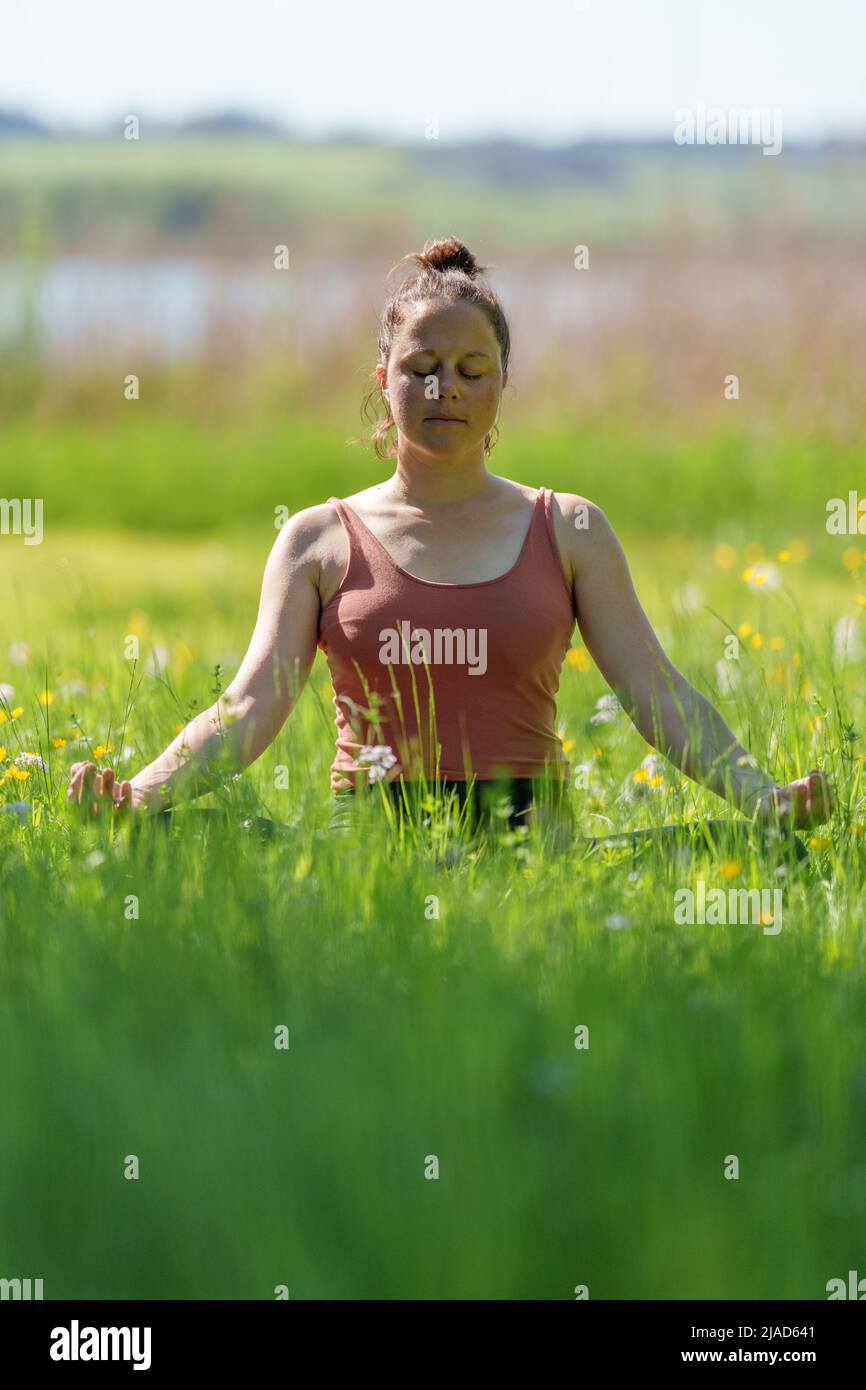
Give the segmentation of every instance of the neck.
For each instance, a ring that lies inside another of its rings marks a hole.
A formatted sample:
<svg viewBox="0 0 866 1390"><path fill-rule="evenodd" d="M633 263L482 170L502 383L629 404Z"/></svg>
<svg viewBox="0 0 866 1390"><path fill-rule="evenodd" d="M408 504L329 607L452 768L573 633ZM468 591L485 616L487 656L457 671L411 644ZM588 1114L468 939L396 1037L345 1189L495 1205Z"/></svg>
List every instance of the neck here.
<svg viewBox="0 0 866 1390"><path fill-rule="evenodd" d="M416 458L399 458L395 473L386 485L389 495L410 505L431 506L483 500L499 493L501 480L488 472L483 454L480 459L470 458L455 460L425 460Z"/></svg>

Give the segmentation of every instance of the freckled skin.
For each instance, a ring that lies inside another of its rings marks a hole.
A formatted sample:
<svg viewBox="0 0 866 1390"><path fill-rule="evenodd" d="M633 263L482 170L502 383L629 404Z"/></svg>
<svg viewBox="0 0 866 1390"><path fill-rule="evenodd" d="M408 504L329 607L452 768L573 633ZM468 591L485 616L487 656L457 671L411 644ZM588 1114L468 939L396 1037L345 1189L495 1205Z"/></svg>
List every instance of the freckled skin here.
<svg viewBox="0 0 866 1390"><path fill-rule="evenodd" d="M482 310L466 302L444 304L427 301L408 309L393 343L387 369L380 364L376 370L381 387L388 390L388 401L397 427L404 464L451 460L458 465L484 463L484 436L493 429L508 376L502 373L500 348L491 324ZM426 419L439 409L460 417L464 424L431 424ZM439 400L425 396L426 379L433 374L438 378Z"/></svg>

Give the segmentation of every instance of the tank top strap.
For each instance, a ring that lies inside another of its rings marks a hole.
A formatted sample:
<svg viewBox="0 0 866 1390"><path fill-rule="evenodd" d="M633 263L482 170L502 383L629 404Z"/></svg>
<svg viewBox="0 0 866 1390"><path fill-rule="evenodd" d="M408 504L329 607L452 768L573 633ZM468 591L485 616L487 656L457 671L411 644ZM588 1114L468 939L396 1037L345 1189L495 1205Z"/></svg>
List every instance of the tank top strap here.
<svg viewBox="0 0 866 1390"><path fill-rule="evenodd" d="M355 523L355 519L352 510L344 504L342 499L332 496L326 499L327 503L334 506L341 520L354 539L359 536L359 529Z"/></svg>
<svg viewBox="0 0 866 1390"><path fill-rule="evenodd" d="M346 577L361 556L374 573L384 569L382 553L376 545L371 543L371 536L352 509L339 498L331 496L326 501L335 507L347 534L349 553Z"/></svg>
<svg viewBox="0 0 866 1390"><path fill-rule="evenodd" d="M574 613L574 597L564 570L555 531L553 515L553 492L550 488L540 487L539 492L543 504L538 507L538 515L533 522L539 526L538 537L542 547L538 554L543 553L548 567L557 574L567 593Z"/></svg>

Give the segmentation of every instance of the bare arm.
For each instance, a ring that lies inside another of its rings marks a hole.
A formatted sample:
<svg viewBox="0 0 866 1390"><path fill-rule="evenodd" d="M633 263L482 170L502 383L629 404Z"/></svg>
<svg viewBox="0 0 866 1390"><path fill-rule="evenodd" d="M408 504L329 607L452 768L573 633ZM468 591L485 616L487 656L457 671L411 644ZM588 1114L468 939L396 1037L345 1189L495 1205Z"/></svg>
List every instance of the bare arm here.
<svg viewBox="0 0 866 1390"><path fill-rule="evenodd" d="M819 788L810 777L782 788L740 743L718 710L684 677L667 657L637 597L623 549L603 511L583 498L569 497L568 502L588 508L588 527L573 530L574 593L578 625L590 655L642 736L693 779L751 814L756 807L793 809L795 824L813 823L821 818L817 795Z"/></svg>
<svg viewBox="0 0 866 1390"><path fill-rule="evenodd" d="M289 519L281 529L265 565L257 620L249 645L239 670L218 701L192 719L158 758L131 778L132 806L153 811L199 796L211 788L217 768L230 773L241 771L255 761L275 739L304 688L316 654L319 610L318 567L315 551L320 529L307 508Z"/></svg>

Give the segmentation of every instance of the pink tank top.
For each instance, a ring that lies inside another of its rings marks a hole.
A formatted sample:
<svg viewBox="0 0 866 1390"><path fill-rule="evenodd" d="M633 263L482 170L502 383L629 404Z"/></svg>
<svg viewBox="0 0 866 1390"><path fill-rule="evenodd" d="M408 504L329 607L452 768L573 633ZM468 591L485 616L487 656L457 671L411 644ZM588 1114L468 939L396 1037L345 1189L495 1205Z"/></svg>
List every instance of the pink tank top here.
<svg viewBox="0 0 866 1390"><path fill-rule="evenodd" d="M398 566L357 513L341 499L330 497L347 533L350 559L338 590L319 613L318 645L328 658L336 713L336 756L331 768L332 793L369 779L368 767L355 762L364 745L389 746L398 761L386 774L389 780L402 772L405 780L446 778L462 780L541 776L546 767L553 777L569 777L570 767L555 729L556 699L562 665L575 625L573 598L559 558L553 527L550 489L538 491L530 525L517 561L505 574L490 580L461 585L421 579Z"/></svg>

